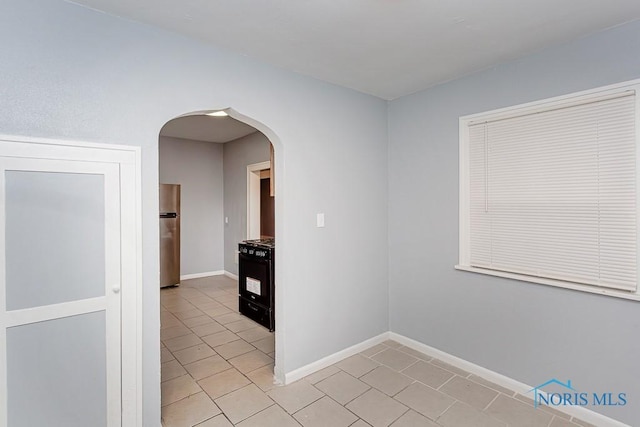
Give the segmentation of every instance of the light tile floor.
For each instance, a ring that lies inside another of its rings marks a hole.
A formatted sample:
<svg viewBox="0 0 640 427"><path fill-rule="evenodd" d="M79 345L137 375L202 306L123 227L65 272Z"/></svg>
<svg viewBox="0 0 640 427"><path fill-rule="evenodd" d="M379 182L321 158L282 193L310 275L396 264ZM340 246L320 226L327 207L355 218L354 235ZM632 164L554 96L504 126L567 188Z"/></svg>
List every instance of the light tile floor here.
<svg viewBox="0 0 640 427"><path fill-rule="evenodd" d="M591 426L547 407L534 409L531 400L462 370L392 341L379 344L287 386L273 385L274 334L238 313L237 282L223 275L184 281L180 287L161 289L162 422L165 427L224 427L236 425L243 427L343 427L389 426L498 427L514 426L549 427Z"/></svg>

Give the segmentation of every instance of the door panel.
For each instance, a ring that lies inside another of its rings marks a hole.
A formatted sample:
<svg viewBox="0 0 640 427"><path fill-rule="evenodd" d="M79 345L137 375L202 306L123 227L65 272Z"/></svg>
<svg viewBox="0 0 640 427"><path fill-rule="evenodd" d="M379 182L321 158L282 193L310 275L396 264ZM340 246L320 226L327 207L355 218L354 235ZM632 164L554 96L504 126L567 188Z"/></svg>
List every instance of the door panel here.
<svg viewBox="0 0 640 427"><path fill-rule="evenodd" d="M7 311L72 301L105 295L105 242L104 217L105 205L104 176L96 174L73 174L7 170L5 174L6 250L6 296Z"/></svg>
<svg viewBox="0 0 640 427"><path fill-rule="evenodd" d="M80 426L107 427L107 377L105 329L105 311L12 327L7 330L7 373L8 403L8 426L42 426L57 427Z"/></svg>
<svg viewBox="0 0 640 427"><path fill-rule="evenodd" d="M0 157L0 234L0 378L7 378L7 387L0 390L0 425L21 426L45 425L70 427L101 426L118 427L122 424L121 383L121 332L120 293L121 279L120 166L114 163Z"/></svg>

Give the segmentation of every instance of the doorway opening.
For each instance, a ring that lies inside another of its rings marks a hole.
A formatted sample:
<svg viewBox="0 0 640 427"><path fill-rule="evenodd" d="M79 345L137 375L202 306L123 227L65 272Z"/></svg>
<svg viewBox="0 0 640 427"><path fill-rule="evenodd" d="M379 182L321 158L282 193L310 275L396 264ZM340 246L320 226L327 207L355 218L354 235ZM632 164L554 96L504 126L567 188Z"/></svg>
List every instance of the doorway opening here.
<svg viewBox="0 0 640 427"><path fill-rule="evenodd" d="M271 239L275 238L275 220L274 179L271 167L271 161L247 165L247 237L249 240L258 239Z"/></svg>
<svg viewBox="0 0 640 427"><path fill-rule="evenodd" d="M200 111L176 117L163 126L159 139L159 183L180 185L180 285L161 289L161 343L162 401L163 415L171 412L171 407L186 398L178 390L190 389L210 399L234 390L226 390L225 380L234 374L247 378L264 391L273 387L276 362L276 334L243 314L239 295L240 269L239 243L246 240L276 239L276 227L274 147L271 138L251 124L258 123L227 109L228 115L213 116L212 111Z"/></svg>

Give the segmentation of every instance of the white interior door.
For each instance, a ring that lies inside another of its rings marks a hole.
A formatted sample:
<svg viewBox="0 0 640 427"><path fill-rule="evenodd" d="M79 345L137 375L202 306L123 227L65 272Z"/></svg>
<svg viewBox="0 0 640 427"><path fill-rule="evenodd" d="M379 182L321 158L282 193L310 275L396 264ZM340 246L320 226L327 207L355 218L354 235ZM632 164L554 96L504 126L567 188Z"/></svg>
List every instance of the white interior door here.
<svg viewBox="0 0 640 427"><path fill-rule="evenodd" d="M0 390L0 426L118 427L122 425L121 308L121 217L120 164L113 162L106 162L18 157L0 157L0 378L7 380Z"/></svg>

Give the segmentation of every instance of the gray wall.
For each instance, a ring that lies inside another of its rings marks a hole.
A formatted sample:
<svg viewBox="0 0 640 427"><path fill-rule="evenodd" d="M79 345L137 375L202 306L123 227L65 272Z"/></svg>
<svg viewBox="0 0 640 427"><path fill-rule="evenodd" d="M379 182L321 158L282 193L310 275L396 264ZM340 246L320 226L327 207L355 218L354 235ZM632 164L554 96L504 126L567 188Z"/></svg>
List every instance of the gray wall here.
<svg viewBox="0 0 640 427"><path fill-rule="evenodd" d="M247 165L268 161L270 157L270 142L264 134L258 132L224 144L224 215L230 219L224 230L224 262L225 270L233 274L238 274L238 266L235 261L235 254L239 242L247 238Z"/></svg>
<svg viewBox="0 0 640 427"><path fill-rule="evenodd" d="M158 134L165 122L187 112L230 107L251 119L274 142L277 160L276 237L279 241L276 278L280 302L277 307L276 367L279 372L288 372L388 330L387 239L384 231L387 223L387 103L379 99L262 64L247 57L211 48L194 40L57 0L5 0L0 7L0 128L3 133L142 146L143 293L143 351L144 425L158 427L160 410L158 198ZM315 228L315 213L326 212L326 228Z"/></svg>
<svg viewBox="0 0 640 427"><path fill-rule="evenodd" d="M214 143L181 139L161 136L159 140L159 183L181 184L181 275L203 273L222 270L224 266L223 189L223 145Z"/></svg>
<svg viewBox="0 0 640 427"><path fill-rule="evenodd" d="M603 413L632 425L640 425L640 339L640 305L636 302L453 270L458 258L458 120L460 116L564 94L640 77L640 22L635 22L505 64L389 103L389 225L390 329L394 331L531 385L537 385L551 378L570 379L579 391L628 392L629 404L624 407L599 409Z"/></svg>

